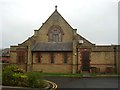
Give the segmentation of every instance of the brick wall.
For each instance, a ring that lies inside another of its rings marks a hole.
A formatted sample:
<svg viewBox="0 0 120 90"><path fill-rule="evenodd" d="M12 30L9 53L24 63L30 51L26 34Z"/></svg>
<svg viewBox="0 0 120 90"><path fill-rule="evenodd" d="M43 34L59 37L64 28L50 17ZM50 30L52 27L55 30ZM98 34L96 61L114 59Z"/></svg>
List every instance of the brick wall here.
<svg viewBox="0 0 120 90"><path fill-rule="evenodd" d="M61 73L59 72L63 73L67 73L71 72L72 68L71 66L72 62L72 52L67 52L66 51L67 55L67 63L64 63L64 54L65 52L58 52L54 52L53 57L54 55L54 63L51 63L51 55L50 57L51 53L52 52L40 52L39 51L40 55L41 59L40 57L40 64L38 61L38 55L37 57L38 53L38 52L35 52L33 54L33 71L37 71L50 72L56 72L54 73L58 72Z"/></svg>

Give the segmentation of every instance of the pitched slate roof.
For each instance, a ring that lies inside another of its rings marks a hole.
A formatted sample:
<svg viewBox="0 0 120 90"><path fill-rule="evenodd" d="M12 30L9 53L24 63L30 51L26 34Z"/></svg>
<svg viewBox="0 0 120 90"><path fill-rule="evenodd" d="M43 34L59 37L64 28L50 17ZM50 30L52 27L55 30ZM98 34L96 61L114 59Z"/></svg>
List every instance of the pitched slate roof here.
<svg viewBox="0 0 120 90"><path fill-rule="evenodd" d="M72 51L72 43L58 43L54 42L50 43L51 42L47 43L37 43L32 49L32 51Z"/></svg>
<svg viewBox="0 0 120 90"><path fill-rule="evenodd" d="M5 48L5 49L0 50L0 56L10 56L10 49L9 48Z"/></svg>

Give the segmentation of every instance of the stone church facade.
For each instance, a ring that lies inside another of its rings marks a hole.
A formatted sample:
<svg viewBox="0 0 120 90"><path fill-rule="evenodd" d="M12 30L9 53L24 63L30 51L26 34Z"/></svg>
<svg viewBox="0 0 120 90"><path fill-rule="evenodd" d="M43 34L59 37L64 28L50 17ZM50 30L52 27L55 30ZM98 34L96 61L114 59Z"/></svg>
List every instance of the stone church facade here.
<svg viewBox="0 0 120 90"><path fill-rule="evenodd" d="M69 24L61 15L57 10L57 6L52 14L42 25L38 30L34 30L34 35L26 40L22 43L17 45L18 46L11 46L10 49L10 63L19 65L20 67L27 71L41 71L49 73L79 73L85 71L89 72L104 73L111 73L118 72L118 45L98 46L92 43L77 33L77 29L73 29Z"/></svg>

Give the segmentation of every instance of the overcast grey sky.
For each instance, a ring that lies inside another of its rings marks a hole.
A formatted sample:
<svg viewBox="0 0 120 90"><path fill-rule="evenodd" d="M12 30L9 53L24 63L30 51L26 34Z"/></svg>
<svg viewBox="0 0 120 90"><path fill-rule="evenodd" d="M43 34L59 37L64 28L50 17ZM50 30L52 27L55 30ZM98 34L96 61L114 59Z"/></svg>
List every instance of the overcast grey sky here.
<svg viewBox="0 0 120 90"><path fill-rule="evenodd" d="M24 41L33 35L35 29L39 29L40 26L41 28L42 23L46 21L50 15L54 12L55 8L55 4L56 6L57 4L59 13L63 16L72 27L78 30L77 32L84 37L90 41L95 44L117 44L118 42L118 1L120 0L0 0L0 26L0 36L2 36L2 39L1 37L0 42L2 42L2 45L0 45L0 48L3 48L10 47L10 45L16 45L23 42Z"/></svg>

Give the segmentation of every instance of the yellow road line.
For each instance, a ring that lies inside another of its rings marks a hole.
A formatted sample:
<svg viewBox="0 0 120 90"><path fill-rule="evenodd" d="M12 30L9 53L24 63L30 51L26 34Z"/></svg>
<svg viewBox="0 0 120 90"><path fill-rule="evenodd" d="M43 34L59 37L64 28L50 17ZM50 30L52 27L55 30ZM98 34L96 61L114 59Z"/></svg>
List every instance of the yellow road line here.
<svg viewBox="0 0 120 90"><path fill-rule="evenodd" d="M43 80L45 81L52 84L52 90L58 89L56 88L58 87L56 83L52 82L53 81Z"/></svg>

